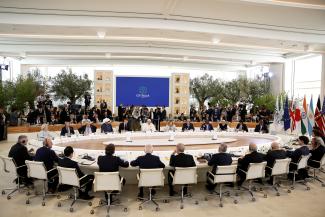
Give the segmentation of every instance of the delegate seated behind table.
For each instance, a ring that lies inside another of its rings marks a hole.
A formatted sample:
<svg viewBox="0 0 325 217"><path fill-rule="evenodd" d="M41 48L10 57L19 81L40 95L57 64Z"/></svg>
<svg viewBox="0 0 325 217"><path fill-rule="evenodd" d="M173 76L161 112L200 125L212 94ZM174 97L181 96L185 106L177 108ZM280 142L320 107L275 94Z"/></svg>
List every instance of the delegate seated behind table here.
<svg viewBox="0 0 325 217"><path fill-rule="evenodd" d="M41 141L45 140L44 139L49 137L50 138L54 139L54 136L52 135L51 134L48 130L48 124L44 124L41 126L41 130L37 135L38 139Z"/></svg>
<svg viewBox="0 0 325 217"><path fill-rule="evenodd" d="M268 175L271 175L272 170L268 168L273 168L274 164L276 159L283 159L287 158L287 155L285 150L280 148L280 144L276 142L272 142L271 144L271 148L267 153L265 157L265 159L267 162L267 166L265 170ZM270 177L269 184L273 185L273 177Z"/></svg>
<svg viewBox="0 0 325 217"><path fill-rule="evenodd" d="M61 130L60 136L66 136L70 137L69 136L74 134L74 130L73 127L70 126L70 120L66 120L68 121L65 121L65 125Z"/></svg>
<svg viewBox="0 0 325 217"><path fill-rule="evenodd" d="M165 168L165 167L164 163L162 163L159 157L152 154L153 152L153 146L151 145L146 145L145 148L145 155L137 157L138 158L130 163L133 167L139 166L140 169L148 169ZM139 190L138 198L143 198L143 187L140 187ZM153 189L152 193L155 194L155 192Z"/></svg>
<svg viewBox="0 0 325 217"><path fill-rule="evenodd" d="M64 150L64 156L63 158L59 158L58 162L58 166L68 168L72 168L76 169L77 174L79 178L83 177L85 175L81 170L77 162L72 160L72 159L74 152L73 148L71 146L67 146ZM94 198L94 197L89 195L89 191L91 191L94 178L94 175L89 175L89 174L80 180L80 186L84 185L85 183L85 188L83 192L80 188L79 191L79 198L85 200L90 200ZM67 190L72 187L71 186L61 185L59 187L59 191L63 191Z"/></svg>
<svg viewBox="0 0 325 217"><path fill-rule="evenodd" d="M260 119L259 122L260 123L256 125L254 132L266 133L270 132L268 130L268 126L266 125L264 120L262 119Z"/></svg>
<svg viewBox="0 0 325 217"><path fill-rule="evenodd" d="M121 133L123 131L131 131L130 122L129 124L128 119L125 118L122 123L119 124L119 127L118 132Z"/></svg>
<svg viewBox="0 0 325 217"><path fill-rule="evenodd" d="M18 175L23 178L19 180L26 185L31 185L32 183L32 179L27 176L27 168L25 162L27 160L33 160L32 156L30 154L31 151L33 151L32 149L28 151L27 147L26 146L28 142L28 139L26 135L20 135L16 144L12 146L9 152L8 157L12 157L15 162L17 167L22 167L17 170Z"/></svg>
<svg viewBox="0 0 325 217"><path fill-rule="evenodd" d="M164 129L165 132L171 132L169 131L175 132L176 131L176 127L174 123L174 121L168 121L168 123Z"/></svg>
<svg viewBox="0 0 325 217"><path fill-rule="evenodd" d="M214 129L212 125L209 121L210 120L205 120L205 122L201 125L200 130L205 131L213 131Z"/></svg>
<svg viewBox="0 0 325 217"><path fill-rule="evenodd" d="M51 149L53 145L52 141L50 138L46 138L43 142L43 147L38 148L35 155L34 160L36 161L43 162L45 166L47 171L48 171L54 168L54 163L58 163L58 159L59 159L55 152ZM49 192L54 193L56 190L58 183L58 179L57 175L58 173L56 169L47 174L49 179L48 182L48 186Z"/></svg>
<svg viewBox="0 0 325 217"><path fill-rule="evenodd" d="M324 155L325 154L325 150L324 143L321 137L313 137L311 145L312 145L312 149L310 150L311 156L308 161L308 165L317 169L320 165L321 164L315 161L320 161Z"/></svg>
<svg viewBox="0 0 325 217"><path fill-rule="evenodd" d="M236 128L237 132L238 131L248 132L248 128L246 124L241 120L240 121L237 125Z"/></svg>
<svg viewBox="0 0 325 217"><path fill-rule="evenodd" d="M141 131L146 132L152 132L156 131L155 125L151 122L151 119L147 119L146 123L142 124Z"/></svg>
<svg viewBox="0 0 325 217"><path fill-rule="evenodd" d="M231 165L232 163L232 158L230 154L225 152L227 151L227 146L225 143L221 143L219 146L218 153L212 155L211 159L209 160L208 165L213 167L211 172L214 174L216 174L217 168L219 166L224 166ZM208 178L207 180L207 184L206 186L207 190L212 191L214 190L216 185L212 183L211 184ZM207 174L207 179L209 175L210 176L208 172ZM211 178L213 179L212 176Z"/></svg>
<svg viewBox="0 0 325 217"><path fill-rule="evenodd" d="M105 118L103 121L103 124L101 126L101 133L106 133L104 134L111 133L113 132L113 128L111 124L111 120L109 118Z"/></svg>
<svg viewBox="0 0 325 217"><path fill-rule="evenodd" d="M171 155L169 165L172 167L194 167L197 165L196 164L192 155L186 154L184 153L185 149L185 148L184 144L180 143L179 142L176 146L176 148L172 154ZM169 190L169 195L172 196L176 193L173 188L173 177L168 173L168 181L170 192ZM185 186L184 189L184 195L187 195L187 186ZM169 173L170 171L173 175L175 172L175 170L170 170Z"/></svg>
<svg viewBox="0 0 325 217"><path fill-rule="evenodd" d="M99 156L97 160L97 163L99 167L99 171L102 172L118 172L120 167L126 168L129 167L129 162L124 160L117 156L114 156L115 150L115 146L114 144L110 144L105 147L105 155L103 156ZM106 192L105 191L105 197L107 201L108 197L108 196ZM113 202L112 197L113 196L111 193L110 197L110 201ZM125 183L125 178L123 184L124 185ZM119 192L115 192L113 193L117 193Z"/></svg>
<svg viewBox="0 0 325 217"><path fill-rule="evenodd" d="M219 122L219 127L220 131L227 131L228 127L227 122L224 120L222 120L220 124Z"/></svg>
<svg viewBox="0 0 325 217"><path fill-rule="evenodd" d="M92 121L87 121L82 124L85 124L78 129L79 133L85 136L87 136L96 132L97 128L97 127L92 125L91 122Z"/></svg>
<svg viewBox="0 0 325 217"><path fill-rule="evenodd" d="M182 129L183 133L185 131L193 130L194 131L195 130L193 125L190 121L190 119L187 119L185 123L183 123Z"/></svg>

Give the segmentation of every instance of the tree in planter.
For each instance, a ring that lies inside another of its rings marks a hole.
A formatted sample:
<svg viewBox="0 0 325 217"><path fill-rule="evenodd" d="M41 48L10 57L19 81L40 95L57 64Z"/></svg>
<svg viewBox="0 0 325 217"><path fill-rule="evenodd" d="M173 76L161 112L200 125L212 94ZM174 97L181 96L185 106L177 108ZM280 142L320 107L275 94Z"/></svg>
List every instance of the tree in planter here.
<svg viewBox="0 0 325 217"><path fill-rule="evenodd" d="M89 79L87 74L82 75L84 76L79 76L73 73L71 69L70 68L68 73L64 70L59 74L55 77L50 80L52 84L49 92L53 92L55 95L55 99L64 99L62 100L68 99L71 103L73 105L79 99L88 91L90 91L92 83L93 82Z"/></svg>
<svg viewBox="0 0 325 217"><path fill-rule="evenodd" d="M191 80L190 82L190 86L191 94L197 99L199 103L199 107L203 107L205 101L214 96L220 96L222 93L223 87L223 83L213 79L213 77L208 75L209 74L205 74L201 77L198 77Z"/></svg>

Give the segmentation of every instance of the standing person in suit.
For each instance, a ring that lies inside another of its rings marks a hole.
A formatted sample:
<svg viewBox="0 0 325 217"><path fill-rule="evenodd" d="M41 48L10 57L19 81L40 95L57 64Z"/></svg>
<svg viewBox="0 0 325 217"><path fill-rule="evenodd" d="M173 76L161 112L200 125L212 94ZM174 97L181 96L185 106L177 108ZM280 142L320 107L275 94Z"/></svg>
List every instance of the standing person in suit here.
<svg viewBox="0 0 325 217"><path fill-rule="evenodd" d="M45 166L47 171L48 171L54 168L54 163L58 163L58 159L59 159L55 152L51 149L53 145L52 141L50 138L46 138L43 142L43 147L40 147L36 152L34 159L36 161L43 162ZM49 192L54 193L56 190L58 183L58 179L57 175L58 173L56 169L48 173L48 180L49 178L48 186Z"/></svg>
<svg viewBox="0 0 325 217"><path fill-rule="evenodd" d="M238 159L238 162L237 173L239 177L238 186L241 186L243 182L244 182L246 178L246 174L243 172L241 170L245 171L246 173L248 169L250 163L260 163L264 161L265 159L265 155L261 153L257 152L257 145L253 143L252 143L250 144L249 145L249 153L242 157Z"/></svg>
<svg viewBox="0 0 325 217"><path fill-rule="evenodd" d="M238 131L248 132L248 128L247 125L242 121L244 120L239 120L241 121L237 124L236 129Z"/></svg>
<svg viewBox="0 0 325 217"><path fill-rule="evenodd" d="M103 124L101 126L101 133L106 133L104 134L111 133L113 132L113 128L111 124L111 120L109 118L105 118L103 121Z"/></svg>
<svg viewBox="0 0 325 217"><path fill-rule="evenodd" d="M172 154L171 155L169 165L172 167L194 167L197 165L196 164L192 155L186 154L184 153L185 149L185 148L184 144L180 143L179 142L176 146L176 148ZM173 178L170 174L170 173L174 174L175 172L175 170L170 170L168 174L168 181L170 192L169 190L169 195L172 196L176 193L173 188ZM184 195L187 195L187 185L184 189Z"/></svg>
<svg viewBox="0 0 325 217"><path fill-rule="evenodd" d="M69 136L74 134L74 130L73 127L70 126L70 120L67 120L65 123L65 125L61 130L60 136L67 136L65 135Z"/></svg>
<svg viewBox="0 0 325 217"><path fill-rule="evenodd" d="M59 158L58 165L59 166L61 167L72 168L76 169L77 174L79 178L83 177L85 175L81 170L77 162L72 160L72 159L74 152L73 148L71 146L67 146L64 150L64 156L63 158ZM91 191L94 178L94 176L92 175L88 175L81 179L80 181L80 185L85 185L85 188L83 192L80 188L79 191L79 198L83 199L84 200L90 200L94 198L94 197L89 195L89 191ZM61 185L59 187L59 191L62 191L67 190L72 187L71 186Z"/></svg>
<svg viewBox="0 0 325 217"><path fill-rule="evenodd" d="M119 171L120 166L121 167L125 168L129 167L129 162L124 160L117 156L114 156L115 150L115 146L114 144L110 144L105 147L105 155L103 156L99 156L97 160L97 163L99 167L99 171L102 172L115 172ZM110 197L110 201L113 202L113 196L111 193ZM108 196L105 192L105 197L107 201L108 197ZM123 184L124 185L125 183L125 178ZM117 193L119 192L115 192L113 193Z"/></svg>
<svg viewBox="0 0 325 217"><path fill-rule="evenodd" d="M272 169L269 168L273 168L274 164L276 159L284 159L288 156L287 155L285 150L280 148L280 144L278 142L274 142L271 144L271 148L267 153L265 157L265 159L267 162L266 173L269 175L271 175ZM273 177L270 177L269 184L273 185Z"/></svg>
<svg viewBox="0 0 325 217"><path fill-rule="evenodd" d="M97 128L96 126L92 125L90 121L86 121L85 124L78 129L79 133L85 136L89 135L96 132Z"/></svg>
<svg viewBox="0 0 325 217"><path fill-rule="evenodd" d="M119 127L118 132L121 133L123 131L131 131L130 124L128 121L129 120L125 118L122 123L119 124Z"/></svg>
<svg viewBox="0 0 325 217"><path fill-rule="evenodd" d="M260 119L259 122L260 123L256 125L254 132L266 133L270 132L268 130L268 127L265 123L263 119Z"/></svg>
<svg viewBox="0 0 325 217"><path fill-rule="evenodd" d="M182 129L183 133L185 131L193 130L194 131L195 130L193 125L190 121L190 119L187 119L185 123L183 124Z"/></svg>
<svg viewBox="0 0 325 217"><path fill-rule="evenodd" d="M141 169L150 169L161 168L165 168L165 167L164 163L162 163L159 157L152 154L153 152L153 146L151 145L146 145L145 148L145 155L141 156L140 156L135 160L130 162L131 166L135 167L137 166ZM139 190L138 198L143 198L143 187L140 187ZM153 191L153 195L155 192L156 191Z"/></svg>
<svg viewBox="0 0 325 217"><path fill-rule="evenodd" d="M23 135L20 135L16 144L12 146L9 152L8 157L12 157L15 162L17 167L20 167L17 172L20 177L22 177L21 182L26 185L31 185L32 183L32 179L30 179L27 175L27 168L25 162L27 160L33 160L32 155L31 157L30 152L33 150L28 151L26 146L28 142L28 140L27 136Z"/></svg>
<svg viewBox="0 0 325 217"><path fill-rule="evenodd" d="M325 153L325 148L324 143L321 137L314 137L312 140L311 147L312 145L312 149L310 150L311 156L308 161L308 165L313 166L311 167L316 167L316 168L320 166L318 162L315 162L321 160Z"/></svg>
<svg viewBox="0 0 325 217"><path fill-rule="evenodd" d="M218 149L218 153L212 155L211 159L208 161L208 165L213 167L211 172L214 174L216 174L217 167L220 166L224 166L231 165L232 163L232 158L230 154L225 152L227 152L227 146L225 143L221 143ZM207 179L207 184L206 186L207 190L212 191L213 191L216 185L212 183L209 182L209 179ZM207 174L207 178L210 176L208 172Z"/></svg>
<svg viewBox="0 0 325 217"><path fill-rule="evenodd" d="M212 125L209 121L210 120L205 120L205 121L201 126L200 130L205 131L213 131L214 129Z"/></svg>

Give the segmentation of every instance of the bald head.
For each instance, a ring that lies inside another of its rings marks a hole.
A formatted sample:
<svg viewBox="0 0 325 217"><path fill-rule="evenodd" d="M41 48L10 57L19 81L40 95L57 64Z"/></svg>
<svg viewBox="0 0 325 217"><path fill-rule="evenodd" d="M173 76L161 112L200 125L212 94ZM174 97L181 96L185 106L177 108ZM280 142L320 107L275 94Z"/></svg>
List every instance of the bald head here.
<svg viewBox="0 0 325 217"><path fill-rule="evenodd" d="M218 150L219 150L219 153L225 153L227 150L227 145L225 143L221 143Z"/></svg>
<svg viewBox="0 0 325 217"><path fill-rule="evenodd" d="M185 149L185 147L183 143L178 143L176 146L177 153L183 153Z"/></svg>
<svg viewBox="0 0 325 217"><path fill-rule="evenodd" d="M149 144L148 144L146 145L145 146L145 150L144 148L145 153L152 153L153 151L153 146Z"/></svg>
<svg viewBox="0 0 325 217"><path fill-rule="evenodd" d="M258 151L257 150L257 145L253 143L250 143L249 146L249 151L252 152Z"/></svg>
<svg viewBox="0 0 325 217"><path fill-rule="evenodd" d="M45 146L49 148L52 148L53 144L51 138L47 137L49 138L45 138L43 142L43 146Z"/></svg>
<svg viewBox="0 0 325 217"><path fill-rule="evenodd" d="M277 142L272 142L271 145L271 149L274 150L279 150L280 148L280 144Z"/></svg>

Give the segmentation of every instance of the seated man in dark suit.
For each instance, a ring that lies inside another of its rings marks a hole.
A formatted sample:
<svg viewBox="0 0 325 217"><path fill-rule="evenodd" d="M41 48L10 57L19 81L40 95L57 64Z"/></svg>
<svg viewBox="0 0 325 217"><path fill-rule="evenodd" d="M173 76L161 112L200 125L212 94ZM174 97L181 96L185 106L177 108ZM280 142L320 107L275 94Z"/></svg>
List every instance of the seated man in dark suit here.
<svg viewBox="0 0 325 217"><path fill-rule="evenodd" d="M314 137L312 140L312 149L310 150L311 156L308 161L308 165L312 167L318 168L321 165L316 161L320 161L324 155L325 154L325 150L324 143L321 137Z"/></svg>
<svg viewBox="0 0 325 217"><path fill-rule="evenodd" d="M67 121L66 120L65 125L61 130L60 136L69 136L74 134L74 130L73 127L70 126L70 121Z"/></svg>
<svg viewBox="0 0 325 217"><path fill-rule="evenodd" d="M227 151L227 145L223 143L221 143L218 150L218 153L212 155L211 159L209 160L208 165L213 167L211 172L214 174L215 174L218 166L224 166L231 165L232 163L232 158L230 154L225 152ZM209 179L207 179L207 183L206 187L209 191L213 191L215 187L215 185L214 184L209 182ZM209 173L207 173L207 176L209 176Z"/></svg>
<svg viewBox="0 0 325 217"><path fill-rule="evenodd" d="M242 157L238 159L238 162L237 173L239 177L238 186L241 186L243 182L244 182L246 178L246 174L240 170L247 172L248 168L250 163L260 163L264 161L265 159L265 155L261 153L257 152L257 145L253 143L252 143L250 144L249 145L249 153Z"/></svg>
<svg viewBox="0 0 325 217"><path fill-rule="evenodd" d="M220 124L219 122L219 127L220 131L227 131L228 127L227 122L224 120L222 120Z"/></svg>
<svg viewBox="0 0 325 217"><path fill-rule="evenodd" d="M182 129L183 133L185 131L193 130L194 131L195 130L193 125L190 121L190 119L186 119L188 120L183 124Z"/></svg>
<svg viewBox="0 0 325 217"><path fill-rule="evenodd" d="M164 163L162 163L159 157L152 154L153 150L153 146L151 145L146 145L145 148L145 155L141 156L140 156L135 160L130 162L131 166L135 167L137 166L141 169L148 169L165 168L165 167ZM138 198L143 198L143 187L140 187L139 191ZM154 190L153 193L154 195Z"/></svg>
<svg viewBox="0 0 325 217"><path fill-rule="evenodd" d="M206 120L202 125L200 129L200 130L207 131L213 131L214 129L212 125L209 121L210 120Z"/></svg>
<svg viewBox="0 0 325 217"><path fill-rule="evenodd" d="M260 119L259 124L256 125L254 132L266 133L270 132L268 130L268 127L265 123L263 119Z"/></svg>
<svg viewBox="0 0 325 217"><path fill-rule="evenodd" d="M85 121L83 126L82 126L78 129L79 133L86 136L96 132L97 128L96 126L92 125L90 121Z"/></svg>
<svg viewBox="0 0 325 217"><path fill-rule="evenodd" d="M28 142L28 140L27 136L23 135L20 135L18 138L18 142L14 145L11 148L9 152L8 157L12 157L15 162L17 167L21 167L17 170L18 174L22 179L20 179L21 182L26 185L31 185L33 184L31 179L27 176L27 168L25 164L25 161L28 160L33 160L32 156L28 153L33 150L28 151L26 146ZM18 181L18 180L19 179L15 180Z"/></svg>
<svg viewBox="0 0 325 217"><path fill-rule="evenodd" d="M307 145L309 144L309 138L305 136L299 136L298 140L298 144L300 147L295 149L294 151L287 151L287 156L291 158L291 162L296 163L300 160L301 156L310 154L309 153L309 149ZM290 164L290 171L296 169L296 165L292 164Z"/></svg>
<svg viewBox="0 0 325 217"><path fill-rule="evenodd" d="M248 129L246 124L241 120L237 125L236 128L237 131L241 131L248 132Z"/></svg>
<svg viewBox="0 0 325 217"><path fill-rule="evenodd" d="M170 160L169 165L172 167L195 167L196 165L192 155L186 154L184 152L185 148L184 144L180 143L176 145L176 148L172 154L170 158ZM174 196L175 193L172 184L173 180L172 176L168 172L168 182L170 191L169 192L170 196ZM185 187L184 190L184 195L187 195L187 187ZM174 174L175 170L171 170L170 172Z"/></svg>
<svg viewBox="0 0 325 217"><path fill-rule="evenodd" d="M105 133L105 134L113 132L113 128L111 124L111 122L109 118L105 118L103 121L103 124L101 126L101 133Z"/></svg>
<svg viewBox="0 0 325 217"><path fill-rule="evenodd" d="M58 163L58 159L59 159L55 152L51 149L53 145L52 141L50 138L46 138L43 142L43 147L38 148L35 155L34 160L37 161L43 162L47 170L48 171L54 168L54 163ZM48 176L49 180L48 185L49 192L54 193L56 190L58 183L58 179L57 175L58 173L56 169L52 171L48 174Z"/></svg>
<svg viewBox="0 0 325 217"><path fill-rule="evenodd" d="M131 131L130 122L129 124L128 119L124 119L122 123L119 124L119 127L118 132L121 133L123 131Z"/></svg>
<svg viewBox="0 0 325 217"><path fill-rule="evenodd" d="M103 156L99 156L97 160L97 163L99 167L99 171L102 172L115 172L119 171L120 166L121 167L125 168L129 167L129 162L124 160L117 156L114 156L115 150L115 146L114 144L110 144L105 147L105 155ZM113 202L112 197L112 193L110 196L110 201ZM105 197L107 201L108 197L108 196L105 192ZM124 185L125 183L125 178L123 184ZM117 193L119 192L114 192Z"/></svg>
<svg viewBox="0 0 325 217"><path fill-rule="evenodd" d="M76 169L79 178L83 177L85 174L81 171L79 166L77 162L72 160L73 155L74 151L72 147L71 146L67 146L64 150L64 156L63 158L59 158L58 165L59 166L61 167L72 168ZM94 197L89 195L89 191L91 191L94 178L94 176L92 175L88 175L81 179L80 181L80 185L85 185L84 193L82 190L79 190L79 198L86 200L90 200ZM59 186L59 190L63 191L68 189L72 187L70 186L61 185Z"/></svg>
<svg viewBox="0 0 325 217"><path fill-rule="evenodd" d="M286 151L280 148L280 144L276 142L274 142L271 144L271 148L267 153L265 157L265 159L267 162L266 173L270 175L271 173L271 169L268 168L273 168L274 164L276 159L285 159L287 156ZM269 184L273 185L273 177L271 177L269 181Z"/></svg>

